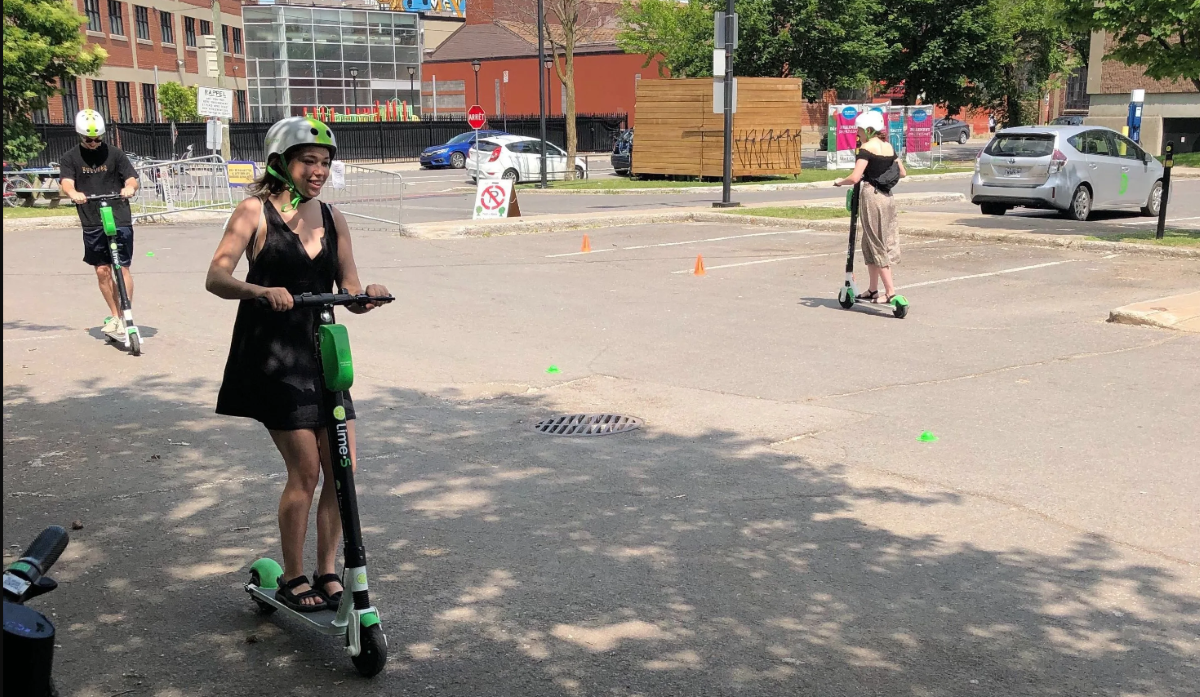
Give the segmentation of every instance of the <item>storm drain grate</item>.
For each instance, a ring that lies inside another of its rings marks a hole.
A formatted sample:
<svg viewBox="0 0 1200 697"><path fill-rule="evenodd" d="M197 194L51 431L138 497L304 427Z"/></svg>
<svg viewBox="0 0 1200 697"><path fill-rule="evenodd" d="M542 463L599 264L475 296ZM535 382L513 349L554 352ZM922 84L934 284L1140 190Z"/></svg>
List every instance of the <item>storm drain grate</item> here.
<svg viewBox="0 0 1200 697"><path fill-rule="evenodd" d="M636 417L613 414L574 414L552 417L538 422L534 428L538 432L551 435L570 436L598 436L631 431L641 427L643 421Z"/></svg>

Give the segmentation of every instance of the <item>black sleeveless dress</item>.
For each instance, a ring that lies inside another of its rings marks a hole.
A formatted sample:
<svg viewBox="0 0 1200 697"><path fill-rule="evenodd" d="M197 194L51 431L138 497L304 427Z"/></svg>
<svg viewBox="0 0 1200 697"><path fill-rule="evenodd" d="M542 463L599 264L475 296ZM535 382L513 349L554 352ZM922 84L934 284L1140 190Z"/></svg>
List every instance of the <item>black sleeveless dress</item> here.
<svg viewBox="0 0 1200 697"><path fill-rule="evenodd" d="M241 300L237 312L230 349L216 408L218 414L254 418L273 430L317 429L326 426L326 415L322 405L321 375L315 341L318 309L276 312L254 300ZM328 205L320 202L324 231L321 250L315 258L310 258L299 238L286 224L270 201L264 200L265 231L266 237L263 247L250 262L246 282L266 287L283 287L293 294L330 292L341 280L335 224ZM348 392L344 401L348 419L354 419L353 405ZM256 241L252 235L249 249L253 251Z"/></svg>

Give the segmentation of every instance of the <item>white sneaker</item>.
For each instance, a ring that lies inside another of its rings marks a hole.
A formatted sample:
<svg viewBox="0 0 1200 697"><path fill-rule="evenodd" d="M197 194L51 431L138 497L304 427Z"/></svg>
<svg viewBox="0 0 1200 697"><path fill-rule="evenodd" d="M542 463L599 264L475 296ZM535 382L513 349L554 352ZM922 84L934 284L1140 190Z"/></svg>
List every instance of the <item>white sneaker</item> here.
<svg viewBox="0 0 1200 697"><path fill-rule="evenodd" d="M121 322L119 318L114 316L110 316L105 318L102 328L102 331L106 334L114 334L121 330Z"/></svg>

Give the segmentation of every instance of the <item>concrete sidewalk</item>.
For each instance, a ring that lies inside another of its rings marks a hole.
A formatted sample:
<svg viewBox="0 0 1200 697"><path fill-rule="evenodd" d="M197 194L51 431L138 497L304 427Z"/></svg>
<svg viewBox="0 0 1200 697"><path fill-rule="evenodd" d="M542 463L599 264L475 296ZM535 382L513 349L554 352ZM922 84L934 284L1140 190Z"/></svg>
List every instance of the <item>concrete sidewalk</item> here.
<svg viewBox="0 0 1200 697"><path fill-rule="evenodd" d="M1150 326L1200 334L1200 291L1190 293L1130 304L1111 311L1109 321L1117 323Z"/></svg>

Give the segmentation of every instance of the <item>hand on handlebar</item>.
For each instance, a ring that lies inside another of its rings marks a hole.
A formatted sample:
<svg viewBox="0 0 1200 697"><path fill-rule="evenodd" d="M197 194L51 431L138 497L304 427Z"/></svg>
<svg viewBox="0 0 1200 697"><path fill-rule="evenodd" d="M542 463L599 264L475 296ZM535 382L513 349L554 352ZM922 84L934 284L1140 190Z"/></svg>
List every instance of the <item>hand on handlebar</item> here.
<svg viewBox="0 0 1200 697"><path fill-rule="evenodd" d="M137 193L133 187L123 187L120 192L120 196L127 199L132 197Z"/></svg>
<svg viewBox="0 0 1200 697"><path fill-rule="evenodd" d="M347 309L353 313L358 314L364 313L381 306L383 303L365 303L357 304L347 305ZM389 296L388 290L382 284L371 284L366 287L365 294L372 297L378 297Z"/></svg>
<svg viewBox="0 0 1200 697"><path fill-rule="evenodd" d="M71 199L75 204L80 205L87 203L87 197L83 194L77 191L75 191L70 194Z"/></svg>
<svg viewBox="0 0 1200 697"><path fill-rule="evenodd" d="M267 302L273 311L286 311L292 309L294 302L293 294L288 289L281 287L269 287L262 289L262 293L258 297Z"/></svg>

